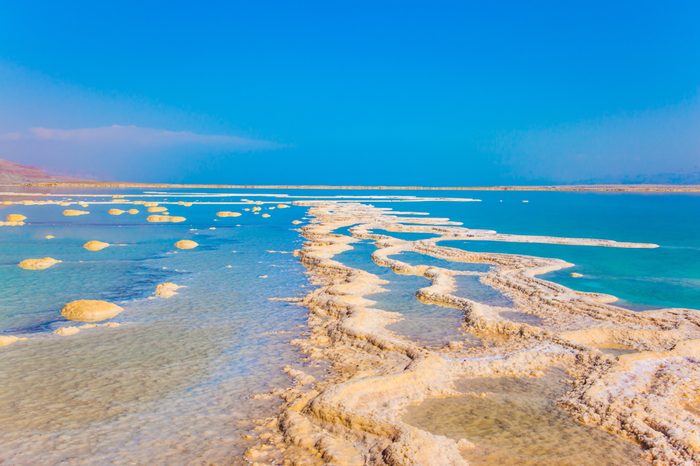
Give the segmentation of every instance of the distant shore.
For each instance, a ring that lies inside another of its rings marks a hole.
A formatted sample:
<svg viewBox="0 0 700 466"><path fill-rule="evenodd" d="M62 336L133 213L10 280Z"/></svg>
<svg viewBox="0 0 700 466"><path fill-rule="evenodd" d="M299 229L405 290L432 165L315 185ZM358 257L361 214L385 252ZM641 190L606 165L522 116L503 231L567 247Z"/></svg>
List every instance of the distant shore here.
<svg viewBox="0 0 700 466"><path fill-rule="evenodd" d="M35 182L7 185L14 186L45 188L90 188L94 189L117 188L146 188L219 189L265 189L288 190L370 190L455 191L527 191L531 192L544 191L573 192L614 192L659 193L700 193L700 185L624 184L559 185L515 186L386 186L352 185L343 186L327 185L248 185L226 184L180 184L158 183L108 182L80 182L68 181L66 182Z"/></svg>

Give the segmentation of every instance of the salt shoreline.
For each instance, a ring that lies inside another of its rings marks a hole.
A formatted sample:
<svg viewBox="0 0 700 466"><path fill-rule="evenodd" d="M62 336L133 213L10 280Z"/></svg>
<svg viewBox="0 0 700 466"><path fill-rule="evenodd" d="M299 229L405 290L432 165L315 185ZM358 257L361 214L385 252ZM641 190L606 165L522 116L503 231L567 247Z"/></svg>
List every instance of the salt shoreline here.
<svg viewBox="0 0 700 466"><path fill-rule="evenodd" d="M296 201L308 207L312 222L301 230L307 242L298 253L318 288L307 295L303 302L309 309L310 337L296 342L312 360L327 362L334 369L328 377L313 384L299 383L280 394L286 406L264 438L268 439L247 451L250 461L274 462L283 459L301 463L378 464L466 464L464 453L476 447L467 440L459 442L418 429L401 420L407 408L428 398L455 396L455 380L466 377L538 377L552 367L565 367L574 387L556 402L576 420L642 444L647 460L673 465L700 461L700 426L688 410L700 389L700 318L691 310L675 309L635 312L615 306L611 296L578 292L536 277L571 265L561 260L502 254L476 253L434 244L445 239L493 239L494 232L471 230L451 225L435 226L436 219L402 217L368 205ZM398 273L427 277L433 284L417 291L418 299L464 311L466 330L487 342L485 346L464 348L456 342L438 350L428 348L386 329L402 316L375 308L367 296L380 290L384 282L370 273L338 263L332 258L363 238L375 242L374 262ZM454 277L465 273L438 267L412 266L391 257L405 251L412 251L447 260L491 264L491 271L478 274L483 282L511 298L515 311L537 317L539 325L510 321L498 308L455 295ZM620 247L655 247L651 245L568 238L530 237L509 234L507 240ZM374 230L431 232L440 235L430 240L408 241L370 233ZM631 352L613 357L604 350L619 347ZM352 237L332 233L335 229L351 226Z"/></svg>

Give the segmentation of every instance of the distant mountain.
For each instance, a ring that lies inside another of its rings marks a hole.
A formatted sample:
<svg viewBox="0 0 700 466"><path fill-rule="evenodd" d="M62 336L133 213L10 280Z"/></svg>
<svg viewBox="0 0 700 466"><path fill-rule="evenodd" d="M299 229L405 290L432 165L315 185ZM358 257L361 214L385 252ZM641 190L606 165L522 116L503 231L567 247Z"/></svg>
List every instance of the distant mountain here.
<svg viewBox="0 0 700 466"><path fill-rule="evenodd" d="M0 185L13 185L42 182L80 181L79 179L70 177L51 174L40 168L20 164L10 161L0 159Z"/></svg>

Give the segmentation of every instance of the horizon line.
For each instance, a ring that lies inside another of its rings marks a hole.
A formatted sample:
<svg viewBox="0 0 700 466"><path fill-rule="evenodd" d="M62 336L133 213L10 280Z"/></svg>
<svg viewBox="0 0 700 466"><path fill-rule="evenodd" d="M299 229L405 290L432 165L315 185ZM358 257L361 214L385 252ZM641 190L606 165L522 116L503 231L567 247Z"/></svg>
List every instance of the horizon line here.
<svg viewBox="0 0 700 466"><path fill-rule="evenodd" d="M10 183L3 186L46 187L127 188L166 188L229 189L282 189L297 190L306 189L329 190L396 190L419 191L550 191L573 192L627 192L666 193L700 193L700 184L679 185L671 184L589 184L535 185L504 185L482 186L454 186L384 185L278 185L240 184L202 184L180 183L141 183L133 182L47 181L45 182Z"/></svg>

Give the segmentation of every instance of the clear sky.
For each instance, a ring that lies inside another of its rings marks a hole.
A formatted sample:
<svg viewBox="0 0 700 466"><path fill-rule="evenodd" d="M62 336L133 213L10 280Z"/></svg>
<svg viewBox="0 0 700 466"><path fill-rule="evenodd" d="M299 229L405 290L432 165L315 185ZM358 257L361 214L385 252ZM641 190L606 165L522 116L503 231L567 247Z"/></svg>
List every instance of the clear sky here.
<svg viewBox="0 0 700 466"><path fill-rule="evenodd" d="M40 165L65 173L121 180L185 182L469 185L478 184L607 181L700 180L700 1L480 1L296 1L162 2L38 2L0 2L0 158Z"/></svg>

